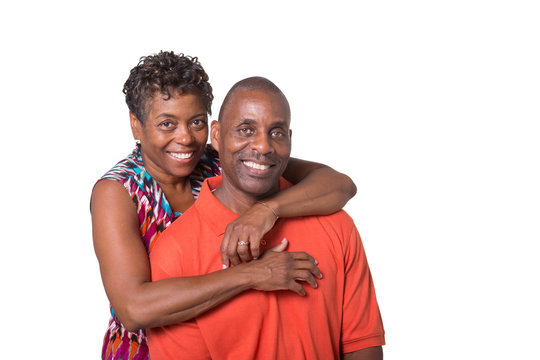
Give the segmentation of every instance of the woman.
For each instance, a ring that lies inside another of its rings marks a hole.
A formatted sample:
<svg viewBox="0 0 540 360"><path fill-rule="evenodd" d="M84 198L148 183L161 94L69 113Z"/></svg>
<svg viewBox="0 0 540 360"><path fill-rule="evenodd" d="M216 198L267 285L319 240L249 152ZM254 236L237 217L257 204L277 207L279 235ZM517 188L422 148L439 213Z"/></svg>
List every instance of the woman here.
<svg viewBox="0 0 540 360"><path fill-rule="evenodd" d="M286 243L259 258L259 240L274 224L278 217L300 216L311 214L327 214L339 210L356 192L355 186L349 178L323 165L292 159L284 176L296 185L256 205L247 213L230 224L225 233L221 250L224 270L198 277L169 279L151 283L148 255L159 236L172 222L194 203L204 178L220 174L218 155L206 142L208 135L208 122L213 96L207 75L196 59L170 52L141 58L123 87L130 113L130 122L137 146L133 153L119 163L97 182L92 192L91 207L94 245L107 295L110 301L112 317L104 340L102 355L104 359L148 359L148 352L144 328L165 325L189 320L247 289L279 290L284 288L303 295L303 289L294 280L302 280L316 288L314 277L321 276L314 259L304 253L293 255L284 251ZM261 269L274 269L272 277L259 276Z"/></svg>

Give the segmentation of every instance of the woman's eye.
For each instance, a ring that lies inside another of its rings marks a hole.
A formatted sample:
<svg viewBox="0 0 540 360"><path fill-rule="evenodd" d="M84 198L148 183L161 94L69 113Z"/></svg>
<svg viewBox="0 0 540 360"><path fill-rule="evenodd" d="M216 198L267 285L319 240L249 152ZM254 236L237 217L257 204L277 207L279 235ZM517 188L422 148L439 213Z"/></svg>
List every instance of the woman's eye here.
<svg viewBox="0 0 540 360"><path fill-rule="evenodd" d="M194 121L193 119L192 125L196 127L204 127L206 125L206 121L205 121L201 119L195 119Z"/></svg>

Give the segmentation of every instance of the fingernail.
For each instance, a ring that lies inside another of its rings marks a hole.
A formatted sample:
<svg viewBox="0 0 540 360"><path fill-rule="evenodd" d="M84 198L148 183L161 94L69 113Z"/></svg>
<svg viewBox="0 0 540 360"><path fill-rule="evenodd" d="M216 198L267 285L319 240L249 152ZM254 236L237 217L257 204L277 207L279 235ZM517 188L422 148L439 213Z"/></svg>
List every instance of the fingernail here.
<svg viewBox="0 0 540 360"><path fill-rule="evenodd" d="M315 264L318 265L319 264L317 260L315 260Z"/></svg>
<svg viewBox="0 0 540 360"><path fill-rule="evenodd" d="M283 243L288 240L285 238L283 238L282 243Z"/></svg>
<svg viewBox="0 0 540 360"><path fill-rule="evenodd" d="M225 269L229 267L225 264L223 264L222 267L222 269Z"/></svg>

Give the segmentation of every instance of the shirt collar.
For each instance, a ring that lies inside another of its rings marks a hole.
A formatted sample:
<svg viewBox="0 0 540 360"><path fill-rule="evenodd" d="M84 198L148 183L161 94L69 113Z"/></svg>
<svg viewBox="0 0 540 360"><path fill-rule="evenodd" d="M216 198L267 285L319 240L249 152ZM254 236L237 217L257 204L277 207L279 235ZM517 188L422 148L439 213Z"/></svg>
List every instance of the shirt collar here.
<svg viewBox="0 0 540 360"><path fill-rule="evenodd" d="M233 212L226 207L213 195L212 191L218 188L222 183L222 176L216 176L205 179L200 191L199 196L195 204L201 216L210 227L215 234L219 236L224 234L226 226L240 216Z"/></svg>
<svg viewBox="0 0 540 360"><path fill-rule="evenodd" d="M212 192L222 184L222 177L220 176L210 177L205 179L200 191L199 196L195 203L195 205L200 214L201 218L206 222L217 236L223 235L228 224L240 216L233 212L226 207L216 198ZM280 179L280 191L293 185L282 177Z"/></svg>

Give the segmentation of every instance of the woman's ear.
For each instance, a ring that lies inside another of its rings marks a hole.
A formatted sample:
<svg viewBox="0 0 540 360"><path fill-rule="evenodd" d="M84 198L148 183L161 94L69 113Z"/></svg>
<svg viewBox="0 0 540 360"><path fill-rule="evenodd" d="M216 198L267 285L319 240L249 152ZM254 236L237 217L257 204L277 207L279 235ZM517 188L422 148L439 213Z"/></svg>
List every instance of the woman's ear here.
<svg viewBox="0 0 540 360"><path fill-rule="evenodd" d="M215 150L219 152L219 144L221 123L215 120L211 122L211 133L210 138L211 136L211 143Z"/></svg>
<svg viewBox="0 0 540 360"><path fill-rule="evenodd" d="M133 114L130 110L129 114L132 133L135 140L140 140L142 136L143 132L143 126L141 121L137 118L135 114Z"/></svg>

